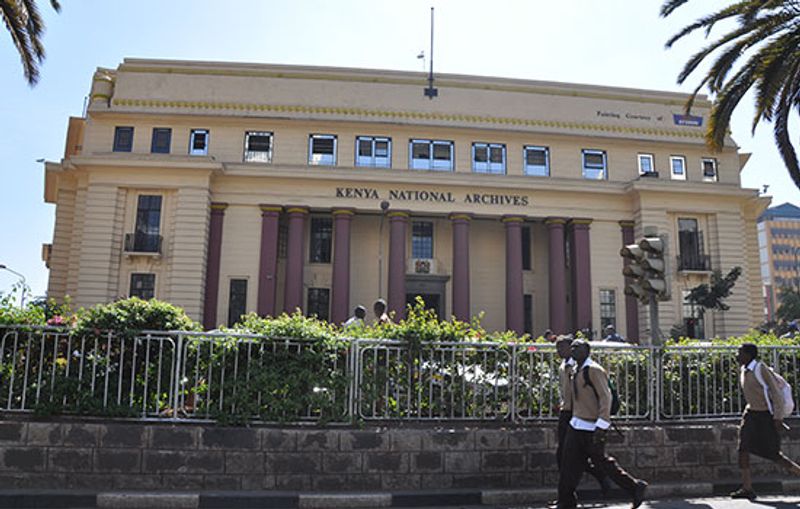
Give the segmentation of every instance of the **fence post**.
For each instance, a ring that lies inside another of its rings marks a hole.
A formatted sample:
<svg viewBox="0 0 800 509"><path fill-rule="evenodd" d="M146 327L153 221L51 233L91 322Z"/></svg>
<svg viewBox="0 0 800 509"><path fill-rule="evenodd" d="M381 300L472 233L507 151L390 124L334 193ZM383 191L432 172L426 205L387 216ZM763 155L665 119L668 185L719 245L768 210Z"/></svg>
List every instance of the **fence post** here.
<svg viewBox="0 0 800 509"><path fill-rule="evenodd" d="M511 390L510 417L511 423L516 423L518 419L516 404L518 385L516 376L517 366L517 355L518 345L513 343L512 347L509 380L510 380Z"/></svg>
<svg viewBox="0 0 800 509"><path fill-rule="evenodd" d="M651 385L651 397L653 414L651 417L651 422L659 422L661 419L661 399L663 388L663 380L662 361L665 346L651 346L651 361L649 364L653 374L653 382Z"/></svg>
<svg viewBox="0 0 800 509"><path fill-rule="evenodd" d="M174 358L175 365L174 374L173 397L174 401L173 406L173 413L172 420L178 420L178 416L180 405L181 379L180 379L182 359L183 341L183 333L178 333L176 345L176 350Z"/></svg>

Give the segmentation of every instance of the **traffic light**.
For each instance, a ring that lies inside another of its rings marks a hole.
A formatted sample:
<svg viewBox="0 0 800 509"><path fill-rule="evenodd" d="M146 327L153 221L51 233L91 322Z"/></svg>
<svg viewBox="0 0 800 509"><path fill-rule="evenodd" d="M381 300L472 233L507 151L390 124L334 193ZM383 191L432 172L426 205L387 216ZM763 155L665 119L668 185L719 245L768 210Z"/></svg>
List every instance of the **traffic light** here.
<svg viewBox="0 0 800 509"><path fill-rule="evenodd" d="M629 261L623 269L623 275L631 279L626 285L624 294L635 297L643 303L647 303L650 297L654 296L660 300L668 299L666 276L665 243L663 239L658 237L645 237L637 243L624 246L620 251L620 255Z"/></svg>

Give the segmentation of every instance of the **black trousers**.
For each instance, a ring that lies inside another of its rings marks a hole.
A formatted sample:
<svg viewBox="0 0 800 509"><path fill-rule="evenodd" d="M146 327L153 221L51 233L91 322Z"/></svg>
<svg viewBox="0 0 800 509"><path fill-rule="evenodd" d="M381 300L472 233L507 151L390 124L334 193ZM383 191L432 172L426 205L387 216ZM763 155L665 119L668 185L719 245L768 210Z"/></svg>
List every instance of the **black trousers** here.
<svg viewBox="0 0 800 509"><path fill-rule="evenodd" d="M561 468L565 441L568 429L570 428L569 423L572 417L572 411L561 411L559 415L558 427L557 430L558 441L556 453L557 464L560 471ZM591 461L587 459L585 470L585 472L596 478L598 482L602 482L606 476L601 470L594 466L594 465Z"/></svg>
<svg viewBox="0 0 800 509"><path fill-rule="evenodd" d="M635 490L637 480L621 468L614 458L605 455L605 445L594 444L594 432L577 430L569 426L566 435L562 453L562 463L559 473L558 500L559 508L573 508L577 506L577 499L575 491L586 468L587 460L591 460L594 466L610 478L624 490L632 495Z"/></svg>

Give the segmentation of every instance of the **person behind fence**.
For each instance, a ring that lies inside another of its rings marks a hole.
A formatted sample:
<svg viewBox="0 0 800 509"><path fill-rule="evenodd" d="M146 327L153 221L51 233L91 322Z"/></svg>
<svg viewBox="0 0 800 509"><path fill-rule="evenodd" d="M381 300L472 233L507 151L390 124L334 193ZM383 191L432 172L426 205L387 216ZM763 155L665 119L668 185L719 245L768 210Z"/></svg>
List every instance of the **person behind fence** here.
<svg viewBox="0 0 800 509"><path fill-rule="evenodd" d="M351 327L359 327L364 326L364 320L366 316L366 309L363 305L358 305L354 310L353 315L348 320L343 323L343 328L347 329Z"/></svg>
<svg viewBox="0 0 800 509"><path fill-rule="evenodd" d="M783 418L792 412L794 404L791 398L791 387L768 366L758 359L758 350L756 344L744 343L738 349L737 360L740 365L740 382L746 403L739 429L738 460L741 472L742 486L730 494L732 498L756 499L756 495L753 489L750 465L750 453L778 463L794 476L800 476L800 465L792 461L780 451L781 434L784 429ZM788 395L783 391L788 388Z"/></svg>
<svg viewBox="0 0 800 509"><path fill-rule="evenodd" d="M557 431L557 441L556 457L558 468L561 469L564 443L570 421L573 415L572 406L571 375L575 368L575 361L571 356L571 345L573 338L567 335L561 335L556 341L556 350L559 357L562 361L559 367L560 410ZM606 475L592 464L591 460L587 459L585 471L597 479L604 497L609 493L610 483Z"/></svg>
<svg viewBox="0 0 800 509"><path fill-rule="evenodd" d="M610 324L605 327L604 332L604 336L603 341L610 342L625 342L624 337L617 332L614 325Z"/></svg>
<svg viewBox="0 0 800 509"><path fill-rule="evenodd" d="M648 483L633 477L619 466L615 459L606 455L605 448L607 431L611 424L611 412L612 396L605 370L590 358L590 347L588 342L578 339L571 343L571 355L577 365L570 378L573 416L570 420L564 443L559 474L557 509L577 509L576 489L586 468L587 459L631 496L632 509L639 507L643 502Z"/></svg>
<svg viewBox="0 0 800 509"><path fill-rule="evenodd" d="M373 308L375 318L375 325L382 325L391 323L391 319L386 312L387 308L387 304L385 300L380 298L375 301Z"/></svg>

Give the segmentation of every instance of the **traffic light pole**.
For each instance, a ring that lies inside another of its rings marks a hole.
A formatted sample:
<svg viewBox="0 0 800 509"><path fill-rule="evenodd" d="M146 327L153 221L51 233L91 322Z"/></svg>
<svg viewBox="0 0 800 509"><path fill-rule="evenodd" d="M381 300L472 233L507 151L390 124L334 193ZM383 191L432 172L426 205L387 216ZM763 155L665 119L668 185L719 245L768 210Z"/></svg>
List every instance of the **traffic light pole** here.
<svg viewBox="0 0 800 509"><path fill-rule="evenodd" d="M660 345L659 325L659 319L658 302L655 294L651 294L649 297L650 332L651 341L651 345L656 346Z"/></svg>

